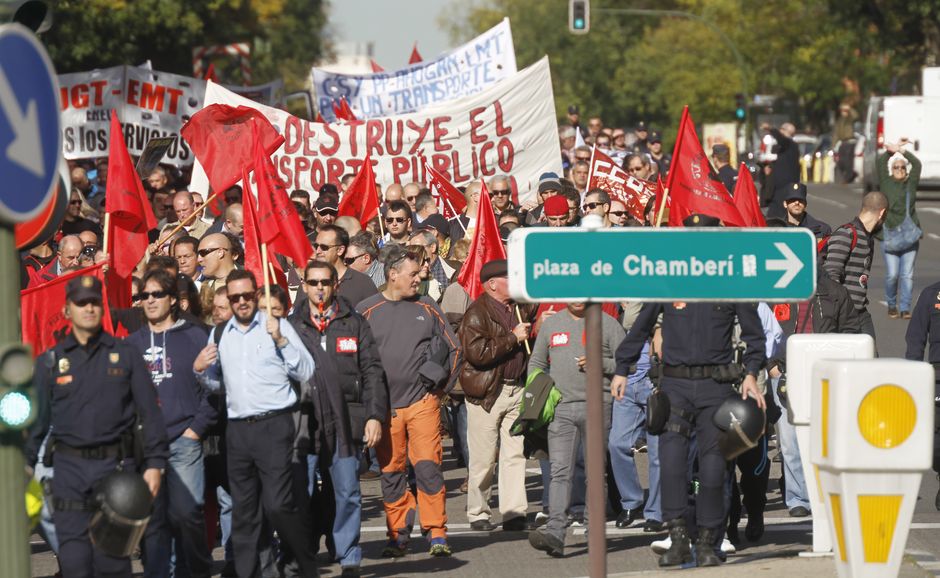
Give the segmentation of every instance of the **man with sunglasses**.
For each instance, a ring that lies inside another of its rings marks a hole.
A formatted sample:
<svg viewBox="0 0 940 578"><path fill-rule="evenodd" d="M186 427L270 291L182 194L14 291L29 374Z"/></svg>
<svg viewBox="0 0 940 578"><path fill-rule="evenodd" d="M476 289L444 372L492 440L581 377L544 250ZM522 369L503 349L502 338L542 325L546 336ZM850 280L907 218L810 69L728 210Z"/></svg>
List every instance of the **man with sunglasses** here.
<svg viewBox="0 0 940 578"><path fill-rule="evenodd" d="M497 217L505 211L514 209L515 207L512 202L512 191L511 182L508 176L504 175L497 175L491 179L488 190L493 208Z"/></svg>
<svg viewBox="0 0 940 578"><path fill-rule="evenodd" d="M225 279L235 268L232 245L229 237L220 233L206 235L200 242L197 252L197 261L202 270L201 283L213 289L225 285Z"/></svg>
<svg viewBox="0 0 940 578"><path fill-rule="evenodd" d="M61 229L63 235L77 235L85 231L92 231L98 234L101 228L92 221L82 216L82 207L84 202L80 192L73 188L62 224Z"/></svg>
<svg viewBox="0 0 940 578"><path fill-rule="evenodd" d="M142 355L158 393L170 451L164 481L155 502L153 514L145 536L146 564L148 572L158 576L170 571L171 549L176 549L176 566L185 566L194 578L211 576L212 558L205 540L204 494L205 480L202 440L217 418L216 412L209 402L207 391L203 389L190 369L207 338L207 330L179 317L177 279L160 268L147 271L143 279L143 290L137 293L147 324L126 339Z"/></svg>
<svg viewBox="0 0 940 578"><path fill-rule="evenodd" d="M314 252L313 258L329 263L337 271L338 287L338 295L346 299L354 306L363 300L377 293L377 289L370 277L348 266L345 261L346 254L349 243L349 235L345 230L335 225L325 225L319 231L313 244Z"/></svg>
<svg viewBox="0 0 940 578"><path fill-rule="evenodd" d="M338 213L338 197L330 194L321 194L316 201L314 213L318 231L323 227L335 224Z"/></svg>
<svg viewBox="0 0 940 578"><path fill-rule="evenodd" d="M224 375L227 419L226 442L230 491L233 503L232 538L236 571L239 576L257 576L259 572L259 547L264 517L271 521L281 538L287 542L299 565L304 577L318 576L310 519L303 513L307 497L296 494L292 464L296 434L293 413L298 409L299 397L292 386L291 380L303 383L313 377L314 361L288 320L267 316L257 305L257 285L254 275L250 271L235 270L226 279L228 298L233 308L233 318L220 329L221 336L212 335L207 346L197 356L193 369L200 382L213 391L218 391Z"/></svg>
<svg viewBox="0 0 940 578"><path fill-rule="evenodd" d="M598 188L590 190L585 196L583 206L583 213L585 216L589 214L594 214L602 218L604 229L613 226L609 216L609 212L611 205L611 197L607 192Z"/></svg>
<svg viewBox="0 0 940 578"><path fill-rule="evenodd" d="M613 227L623 227L628 226L629 218L629 213L624 203L616 198L611 198L610 207L607 213L608 219Z"/></svg>
<svg viewBox="0 0 940 578"><path fill-rule="evenodd" d="M403 198L408 204L413 213L416 212L416 201L422 187L419 183L412 182L403 186L402 190L403 192Z"/></svg>
<svg viewBox="0 0 940 578"><path fill-rule="evenodd" d="M386 233L383 239L384 244L393 244L406 245L412 224L412 211L408 203L402 200L395 200L388 203L384 219Z"/></svg>
<svg viewBox="0 0 940 578"><path fill-rule="evenodd" d="M374 448L381 438L383 425L389 422L389 406L381 359L369 324L346 299L337 296L337 271L328 263L314 259L307 264L304 273L304 291L307 299L299 299L290 321L313 358L318 369L311 382L315 422L312 438L313 454L308 457L308 488L312 489L315 484L313 477L319 466L322 476L329 476L332 483L335 514L325 527L331 527L336 554L344 577L358 576L363 553L359 545L361 518L361 494L358 474L360 457L365 448Z"/></svg>
<svg viewBox="0 0 940 578"><path fill-rule="evenodd" d="M385 283L384 266L382 262L378 260L379 250L374 236L366 231L361 231L351 237L343 262L347 267L366 275L372 280L377 288Z"/></svg>

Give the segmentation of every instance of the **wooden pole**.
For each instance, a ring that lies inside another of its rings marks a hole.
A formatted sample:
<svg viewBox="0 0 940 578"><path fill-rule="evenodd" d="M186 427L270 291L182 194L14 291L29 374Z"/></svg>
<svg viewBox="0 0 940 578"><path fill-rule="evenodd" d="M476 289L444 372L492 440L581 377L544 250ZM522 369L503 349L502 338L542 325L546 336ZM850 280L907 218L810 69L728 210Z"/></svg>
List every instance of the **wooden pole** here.
<svg viewBox="0 0 940 578"><path fill-rule="evenodd" d="M659 207L656 220L655 227L660 227L662 222L664 209L666 200L668 196L668 189L664 187L663 192L662 199L660 200Z"/></svg>
<svg viewBox="0 0 940 578"><path fill-rule="evenodd" d="M105 213L103 227L104 227L102 248L105 254L110 255L109 251L110 231L110 221L111 213Z"/></svg>
<svg viewBox="0 0 940 578"><path fill-rule="evenodd" d="M606 543L606 503L607 495L604 490L606 462L603 442L604 432L603 401L602 334L602 312L600 304L588 302L585 318L586 347L586 380L587 384L586 399L587 420L586 429L586 455L588 534L589 574L591 578L601 578L607 576Z"/></svg>
<svg viewBox="0 0 940 578"><path fill-rule="evenodd" d="M270 285L268 275L268 267L269 265L267 247L267 243L262 243L261 247L262 257L264 291L266 302L267 316L271 318L271 304Z"/></svg>
<svg viewBox="0 0 940 578"><path fill-rule="evenodd" d="M521 316L521 312L517 303L514 308L517 318L520 324L524 323L524 322ZM527 338L524 342L526 351L529 356L532 353L530 345Z"/></svg>
<svg viewBox="0 0 940 578"><path fill-rule="evenodd" d="M200 214L201 210L195 210L191 215L179 223L175 228L158 240L155 244L156 247L160 247L169 239L184 227L193 222ZM215 192L205 201L204 206L208 206L221 193Z"/></svg>

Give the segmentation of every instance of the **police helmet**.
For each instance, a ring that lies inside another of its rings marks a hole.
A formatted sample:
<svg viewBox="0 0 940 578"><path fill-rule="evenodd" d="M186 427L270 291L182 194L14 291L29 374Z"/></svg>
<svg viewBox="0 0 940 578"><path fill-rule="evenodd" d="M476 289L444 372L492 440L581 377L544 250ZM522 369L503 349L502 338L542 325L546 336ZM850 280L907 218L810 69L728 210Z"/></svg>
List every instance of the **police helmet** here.
<svg viewBox="0 0 940 578"><path fill-rule="evenodd" d="M727 399L716 411L713 418L713 422L723 433L719 438L719 447L726 460L731 460L750 449L756 446L760 438L764 434L766 423L766 415L753 398L744 399L736 395Z"/></svg>
<svg viewBox="0 0 940 578"><path fill-rule="evenodd" d="M107 476L100 485L96 494L98 509L94 514L89 525L89 534L93 543L104 552L117 557L128 557L134 552L143 536L150 518L152 497L148 486L140 474L126 471L115 471Z"/></svg>

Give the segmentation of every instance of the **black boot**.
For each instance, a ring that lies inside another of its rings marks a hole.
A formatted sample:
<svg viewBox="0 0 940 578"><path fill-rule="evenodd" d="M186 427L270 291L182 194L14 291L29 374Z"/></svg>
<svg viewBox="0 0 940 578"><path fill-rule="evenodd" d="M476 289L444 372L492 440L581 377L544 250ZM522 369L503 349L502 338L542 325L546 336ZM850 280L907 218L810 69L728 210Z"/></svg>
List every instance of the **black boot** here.
<svg viewBox="0 0 940 578"><path fill-rule="evenodd" d="M699 533L695 545L695 550L697 566L701 567L710 566L716 566L721 564L721 560L715 550L715 545L718 535L718 531L713 528L699 528Z"/></svg>
<svg viewBox="0 0 940 578"><path fill-rule="evenodd" d="M693 560L690 542L684 518L678 518L668 522L669 537L671 541L670 548L659 557L659 565L663 567L680 565L689 563Z"/></svg>

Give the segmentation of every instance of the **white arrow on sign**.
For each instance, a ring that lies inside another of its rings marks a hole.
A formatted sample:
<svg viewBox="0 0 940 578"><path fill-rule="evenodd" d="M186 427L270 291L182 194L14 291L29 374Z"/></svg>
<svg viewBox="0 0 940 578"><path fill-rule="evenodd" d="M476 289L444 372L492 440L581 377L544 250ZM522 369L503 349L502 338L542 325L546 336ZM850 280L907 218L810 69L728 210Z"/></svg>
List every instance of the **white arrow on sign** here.
<svg viewBox="0 0 940 578"><path fill-rule="evenodd" d="M14 134L14 140L7 146L6 155L8 159L41 178L46 175L40 139L40 131L36 100L29 100L25 114L21 108L14 92L1 66L0 69L0 106L5 112Z"/></svg>
<svg viewBox="0 0 940 578"><path fill-rule="evenodd" d="M784 259L766 259L765 264L767 271L783 271L785 272L774 285L774 288L786 288L797 274L800 272L804 265L787 244L780 242L775 242L774 245L784 257Z"/></svg>

